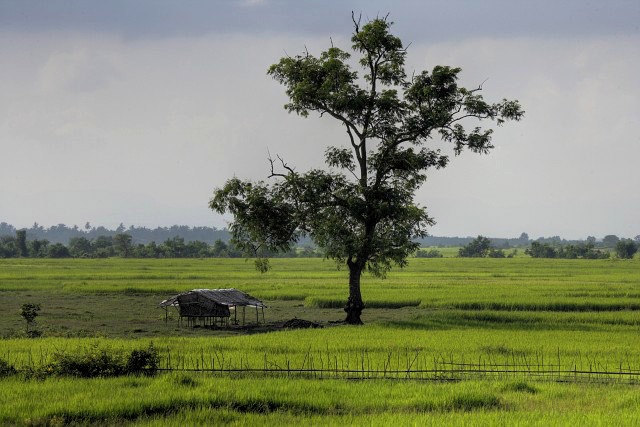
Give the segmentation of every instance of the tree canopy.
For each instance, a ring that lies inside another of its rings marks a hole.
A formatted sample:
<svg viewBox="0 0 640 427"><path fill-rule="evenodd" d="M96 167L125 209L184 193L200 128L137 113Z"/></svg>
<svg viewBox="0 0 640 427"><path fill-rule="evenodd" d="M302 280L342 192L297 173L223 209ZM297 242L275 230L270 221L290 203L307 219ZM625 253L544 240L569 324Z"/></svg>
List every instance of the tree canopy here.
<svg viewBox="0 0 640 427"><path fill-rule="evenodd" d="M430 144L434 139L451 143L455 156L467 149L478 154L491 151L492 129L485 129L477 125L478 120L487 120L500 125L507 120L519 120L524 114L518 102L504 99L496 103L485 102L481 94L482 86L469 90L457 84L461 68L438 65L432 69L408 76L405 70L406 49L401 40L390 32L391 22L384 18L377 18L363 25L355 16L351 50L356 57L354 62L350 53L332 45L318 56L305 52L294 57L286 56L269 68L268 74L285 87L289 100L285 107L287 111L306 117L313 113L332 118L345 128L346 144L327 147L325 154L326 169L315 169L301 173L278 156L270 159L270 183L231 179L215 191L209 207L220 213L229 212L235 217L230 227L234 243L257 257L257 266L264 271L269 267L262 256L263 252L286 251L302 236L309 235L328 257L349 268L349 297L345 308L347 323L361 324L360 316L364 307L360 290L360 277L364 270L383 277L393 265L404 266L408 256L417 250L416 238L423 237L435 220L414 199L415 191L425 182L427 171L446 167L450 157Z"/></svg>

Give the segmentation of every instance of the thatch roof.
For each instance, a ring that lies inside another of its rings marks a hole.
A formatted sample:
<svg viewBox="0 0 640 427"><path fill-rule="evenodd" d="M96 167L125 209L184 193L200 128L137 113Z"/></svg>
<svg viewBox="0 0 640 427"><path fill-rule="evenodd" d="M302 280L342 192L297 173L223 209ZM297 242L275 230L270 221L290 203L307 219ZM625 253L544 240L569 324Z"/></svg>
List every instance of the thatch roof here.
<svg viewBox="0 0 640 427"><path fill-rule="evenodd" d="M196 289L176 295L161 302L160 307L175 306L179 306L178 297L194 293L201 297L214 302L218 304L230 307L243 306L248 306L260 308L266 307L266 305L261 301L243 292L236 289L231 288L229 289Z"/></svg>

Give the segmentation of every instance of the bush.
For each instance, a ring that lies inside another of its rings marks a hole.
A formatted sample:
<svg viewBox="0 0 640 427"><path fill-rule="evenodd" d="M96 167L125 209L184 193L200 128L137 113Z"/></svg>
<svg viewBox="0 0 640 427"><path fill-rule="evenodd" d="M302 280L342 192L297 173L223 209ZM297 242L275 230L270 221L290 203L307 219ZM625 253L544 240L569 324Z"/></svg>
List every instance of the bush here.
<svg viewBox="0 0 640 427"><path fill-rule="evenodd" d="M486 257L491 247L491 240L483 236L479 236L468 244L459 249L458 256L461 257Z"/></svg>
<svg viewBox="0 0 640 427"><path fill-rule="evenodd" d="M436 249L431 249L427 251L418 250L417 254L416 252L416 257L419 258L441 258L444 256L441 252Z"/></svg>
<svg viewBox="0 0 640 427"><path fill-rule="evenodd" d="M487 255L487 257L492 258L505 258L506 256L504 250L491 248L488 252Z"/></svg>
<svg viewBox="0 0 640 427"><path fill-rule="evenodd" d="M137 374L156 375L159 365L160 359L158 354L152 343L151 343L147 349L139 350L133 350L129 356L126 367L127 373L132 374Z"/></svg>
<svg viewBox="0 0 640 427"><path fill-rule="evenodd" d="M630 239L622 239L616 244L615 251L618 258L625 259L632 259L635 254L638 250L637 245Z"/></svg>
<svg viewBox="0 0 640 427"><path fill-rule="evenodd" d="M148 348L133 350L126 358L122 353L105 348L101 348L95 345L79 353L69 354L62 352L54 353L53 361L34 374L41 377L50 375L65 376L71 376L83 378L111 377L129 374L140 374L155 375L159 369L160 357L151 343Z"/></svg>
<svg viewBox="0 0 640 427"><path fill-rule="evenodd" d="M6 361L4 359L0 359L0 378L9 376L14 375L18 372L17 371L14 366L10 364Z"/></svg>
<svg viewBox="0 0 640 427"><path fill-rule="evenodd" d="M104 348L100 348L93 346L87 350L78 354L55 353L51 364L46 367L46 371L54 375L79 377L83 378L104 377L108 377L122 375L126 373L125 364L123 357Z"/></svg>

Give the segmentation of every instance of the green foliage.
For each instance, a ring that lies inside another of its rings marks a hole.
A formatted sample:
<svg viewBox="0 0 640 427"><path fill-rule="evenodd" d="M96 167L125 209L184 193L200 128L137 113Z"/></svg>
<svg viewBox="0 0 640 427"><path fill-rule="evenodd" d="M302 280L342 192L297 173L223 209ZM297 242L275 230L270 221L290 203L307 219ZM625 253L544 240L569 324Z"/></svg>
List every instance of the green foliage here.
<svg viewBox="0 0 640 427"><path fill-rule="evenodd" d="M427 250L418 250L416 254L417 259L418 258L441 258L444 256L441 252L436 249L431 249Z"/></svg>
<svg viewBox="0 0 640 427"><path fill-rule="evenodd" d="M160 362L160 356L151 342L147 349L135 350L132 351L129 356L126 365L126 372L130 374L136 374L155 375L158 370Z"/></svg>
<svg viewBox="0 0 640 427"><path fill-rule="evenodd" d="M488 238L483 236L479 236L473 240L473 241L459 249L458 256L461 257L470 257L481 258L490 256L494 258L500 257L499 254L501 251L497 251L491 248L491 240ZM504 253L502 252L502 257L504 257Z"/></svg>
<svg viewBox="0 0 640 427"><path fill-rule="evenodd" d="M128 234L122 233L118 233L113 238L113 247L116 253L123 258L127 258L131 256L132 252L132 236Z"/></svg>
<svg viewBox="0 0 640 427"><path fill-rule="evenodd" d="M18 372L17 371L15 367L5 360L0 358L0 379L6 377L14 375Z"/></svg>
<svg viewBox="0 0 640 427"><path fill-rule="evenodd" d="M47 257L52 258L67 258L71 256L67 247L60 243L55 243L55 244L48 246L47 255Z"/></svg>
<svg viewBox="0 0 640 427"><path fill-rule="evenodd" d="M615 248L617 244L618 244L620 240L618 236L614 235L607 235L603 238L602 245L606 248Z"/></svg>
<svg viewBox="0 0 640 427"><path fill-rule="evenodd" d="M622 239L617 242L615 247L615 251L618 258L625 259L632 259L635 254L638 250L638 247L634 241L630 239Z"/></svg>
<svg viewBox="0 0 640 427"><path fill-rule="evenodd" d="M21 307L20 315L25 319L26 323L26 331L28 335L31 331L31 327L36 324L35 320L41 308L40 304L28 303L24 303Z"/></svg>
<svg viewBox="0 0 640 427"><path fill-rule="evenodd" d="M83 349L79 349L73 352L58 351L54 353L50 362L40 367L30 367L29 375L40 378L51 376L69 376L83 378L111 377L125 375L156 375L160 362L160 357L152 342L147 349L133 349L127 357L122 352L94 344Z"/></svg>
<svg viewBox="0 0 640 427"><path fill-rule="evenodd" d="M532 242L530 248L524 250L526 254L534 258L553 258L576 259L580 258L587 259L608 259L610 256L608 252L602 250L594 249L594 243L590 241L583 244L560 246L556 248L547 243Z"/></svg>
<svg viewBox="0 0 640 427"><path fill-rule="evenodd" d="M67 376L71 376L83 378L106 377L124 375L127 371L124 357L120 354L114 352L106 348L101 348L95 345L76 353L56 352L53 357L53 361L49 365L45 366L42 372L50 375Z"/></svg>
<svg viewBox="0 0 640 427"><path fill-rule="evenodd" d="M460 68L437 66L408 78L404 68L406 52L401 40L390 32L391 22L378 18L362 25L354 19L355 30L351 39L356 67L352 68L350 53L333 46L316 57L307 52L301 55L285 57L269 68L268 74L284 86L290 102L284 106L287 111L306 117L312 112L333 118L347 131L347 146L329 146L324 153L327 169L298 173L278 156L278 162L270 158L272 184L231 179L215 191L209 207L220 213L229 212L235 217L230 229L234 243L247 252L262 258L267 252L288 251L301 236L309 235L324 252L325 256L349 267L349 297L346 309L348 323L359 323L363 306L360 290L360 275L366 270L381 278L395 265L405 266L408 257L420 247L416 239L426 236L426 229L435 222L414 200L415 192L425 182L427 171L447 166L449 157L430 145L431 139L438 137L452 144L456 155L466 149L479 153L490 152L492 130L476 127L468 132L460 123L467 118L494 121L499 125L506 120L519 120L524 114L517 101L485 102L478 88L470 90L457 85Z"/></svg>
<svg viewBox="0 0 640 427"><path fill-rule="evenodd" d="M16 233L16 241L18 252L18 256L22 257L26 257L29 255L28 252L26 237L26 230L22 229L23 230L17 230Z"/></svg>

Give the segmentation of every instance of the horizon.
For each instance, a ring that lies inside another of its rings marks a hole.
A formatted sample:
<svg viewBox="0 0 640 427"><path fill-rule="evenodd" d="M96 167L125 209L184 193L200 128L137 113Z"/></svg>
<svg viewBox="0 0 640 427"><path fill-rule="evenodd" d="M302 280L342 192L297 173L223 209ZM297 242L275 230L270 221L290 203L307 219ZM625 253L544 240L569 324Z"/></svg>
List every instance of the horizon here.
<svg viewBox="0 0 640 427"><path fill-rule="evenodd" d="M84 225L62 223L47 225L37 222L28 226L23 226L19 227L13 224L0 220L0 224L5 224L18 230L28 229L33 229L36 224L46 230L62 225L70 229L77 227L78 232L89 233L93 230L104 228L110 232L114 232L120 225L124 226L124 233L132 228L152 230L159 229L169 229L175 227L188 227L189 229L202 228L208 228L219 231L228 231L227 227L219 227L208 225L196 225L178 224L150 226L131 224L128 225L122 222L115 226L101 225L90 224L92 228L86 229ZM456 238L465 239L470 238L472 239L481 236L487 237L491 239L518 239L522 233L528 234L530 242L540 239L550 239L558 237L563 240L570 241L585 241L590 237L595 237L597 241L601 241L608 235L614 235L621 239L628 239L635 240L640 235L628 236L609 233L604 235L588 234L583 237L571 237L559 235L546 235L534 236L529 233L523 231L517 235L511 236L493 236L481 234L459 235L437 235L430 233L424 238Z"/></svg>

